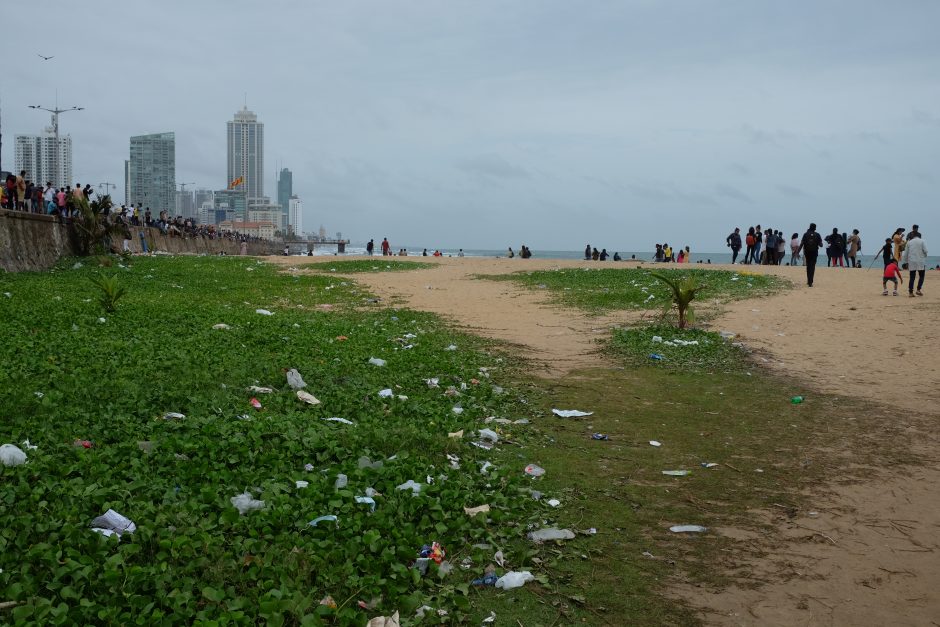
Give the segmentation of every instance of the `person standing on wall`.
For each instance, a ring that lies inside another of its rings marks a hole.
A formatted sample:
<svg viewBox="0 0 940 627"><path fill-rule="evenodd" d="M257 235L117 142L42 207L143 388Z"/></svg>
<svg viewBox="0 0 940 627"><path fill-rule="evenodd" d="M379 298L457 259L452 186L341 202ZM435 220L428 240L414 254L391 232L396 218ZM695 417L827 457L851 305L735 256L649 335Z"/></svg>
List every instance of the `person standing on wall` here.
<svg viewBox="0 0 940 627"><path fill-rule="evenodd" d="M803 235L797 254L798 255L802 252L806 269L807 279L807 285L812 288L814 283L815 268L819 249L824 245L821 237L816 230L816 223L811 223L808 230Z"/></svg>

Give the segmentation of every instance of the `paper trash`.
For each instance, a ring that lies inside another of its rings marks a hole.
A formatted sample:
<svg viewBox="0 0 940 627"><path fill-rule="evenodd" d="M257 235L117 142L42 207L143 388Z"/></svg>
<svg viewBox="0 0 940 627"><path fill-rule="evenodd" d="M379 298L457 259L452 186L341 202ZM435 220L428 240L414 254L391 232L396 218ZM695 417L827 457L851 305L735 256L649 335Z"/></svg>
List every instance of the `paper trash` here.
<svg viewBox="0 0 940 627"><path fill-rule="evenodd" d="M133 533L137 530L135 523L112 509L109 509L102 515L94 519L91 523L92 531L105 536L117 535L119 537L125 533Z"/></svg>
<svg viewBox="0 0 940 627"><path fill-rule="evenodd" d="M586 412L578 410L562 410L553 408L551 412L557 416L564 418L583 417L593 415L593 412Z"/></svg>

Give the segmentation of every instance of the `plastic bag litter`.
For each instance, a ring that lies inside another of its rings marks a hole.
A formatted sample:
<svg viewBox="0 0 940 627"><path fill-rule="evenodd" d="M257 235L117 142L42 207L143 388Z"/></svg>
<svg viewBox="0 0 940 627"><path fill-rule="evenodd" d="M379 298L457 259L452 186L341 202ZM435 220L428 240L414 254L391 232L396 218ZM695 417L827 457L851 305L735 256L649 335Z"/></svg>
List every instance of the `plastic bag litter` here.
<svg viewBox="0 0 940 627"><path fill-rule="evenodd" d="M383 616L375 617L369 620L365 627L400 627L400 623L399 612L397 611L390 617Z"/></svg>
<svg viewBox="0 0 940 627"><path fill-rule="evenodd" d="M253 408L258 409L262 409L262 404L257 398L253 397L249 400L249 403Z"/></svg>
<svg viewBox="0 0 940 627"><path fill-rule="evenodd" d="M495 443L499 441L499 435L494 431L490 429L481 429L478 433L483 440L487 440Z"/></svg>
<svg viewBox="0 0 940 627"><path fill-rule="evenodd" d="M696 525L676 525L670 527L669 530L674 533L701 533L707 531L707 527Z"/></svg>
<svg viewBox="0 0 940 627"><path fill-rule="evenodd" d="M455 414L459 415L463 413L464 409L459 405L457 405L452 408L452 412Z"/></svg>
<svg viewBox="0 0 940 627"><path fill-rule="evenodd" d="M574 532L569 529L560 529L552 527L553 528L546 528L528 533L527 536L532 542L540 543L545 541L564 540L573 539L575 536Z"/></svg>
<svg viewBox="0 0 940 627"><path fill-rule="evenodd" d="M650 440L652 441L649 441L649 444L654 447L660 447L663 445L658 441L654 440Z"/></svg>
<svg viewBox="0 0 940 627"><path fill-rule="evenodd" d="M559 507L561 503L560 500L556 499L551 499L546 502L551 506L554 507Z"/></svg>
<svg viewBox="0 0 940 627"><path fill-rule="evenodd" d="M273 388L268 387L264 387L252 385L247 388L247 391L260 394L269 394L274 392Z"/></svg>
<svg viewBox="0 0 940 627"><path fill-rule="evenodd" d="M6 466L17 466L27 462L27 454L14 444L3 444L0 448L0 461Z"/></svg>
<svg viewBox="0 0 940 627"><path fill-rule="evenodd" d="M371 364L380 367L384 367L388 363L384 360L379 358L369 357L371 358L367 361Z"/></svg>
<svg viewBox="0 0 940 627"><path fill-rule="evenodd" d="M122 536L125 533L133 533L137 530L134 522L110 508L102 515L95 518L91 523L92 531L108 537L112 535Z"/></svg>
<svg viewBox="0 0 940 627"><path fill-rule="evenodd" d="M309 482L302 480L296 480L295 483L297 489L307 488L309 484Z"/></svg>
<svg viewBox="0 0 940 627"><path fill-rule="evenodd" d="M664 339L660 336L654 336L650 339L652 343L662 343Z"/></svg>
<svg viewBox="0 0 940 627"><path fill-rule="evenodd" d="M458 439L462 438L464 434L464 430L459 430L459 431L448 433L448 438L453 438Z"/></svg>
<svg viewBox="0 0 940 627"><path fill-rule="evenodd" d="M482 513L486 513L490 511L490 506L487 504L479 506L470 508L471 507L464 507L465 513L471 517L474 517L478 514Z"/></svg>
<svg viewBox="0 0 940 627"><path fill-rule="evenodd" d="M217 330L227 330L231 329L230 325L223 323L219 323L212 326L212 329Z"/></svg>
<svg viewBox="0 0 940 627"><path fill-rule="evenodd" d="M553 408L551 412L557 416L564 418L583 417L593 415L593 412L586 412L578 410L562 410Z"/></svg>
<svg viewBox="0 0 940 627"><path fill-rule="evenodd" d="M439 378L434 377L436 378L430 378L426 380L426 383L429 388L435 388L439 387Z"/></svg>
<svg viewBox="0 0 940 627"><path fill-rule="evenodd" d="M357 465L359 469L367 468L376 469L376 470L380 469L384 466L384 462L382 460L378 460L374 462L370 460L370 458L366 456L361 456L357 461Z"/></svg>
<svg viewBox="0 0 940 627"><path fill-rule="evenodd" d="M275 315L271 311L264 309L260 309L260 308L255 310L255 313L262 315L269 316Z"/></svg>
<svg viewBox="0 0 940 627"><path fill-rule="evenodd" d="M664 470L661 474L668 476L685 476L691 472L687 470Z"/></svg>
<svg viewBox="0 0 940 627"><path fill-rule="evenodd" d="M334 515L325 515L316 518L309 522L307 526L317 527L319 523L324 522L336 522L338 518Z"/></svg>
<svg viewBox="0 0 940 627"><path fill-rule="evenodd" d="M292 368L287 371L286 374L287 381L289 386L294 389L301 389L307 386L303 379L298 370Z"/></svg>
<svg viewBox="0 0 940 627"><path fill-rule="evenodd" d="M456 469L460 469L460 459L458 456L451 454L446 455L451 468Z"/></svg>
<svg viewBox="0 0 940 627"><path fill-rule="evenodd" d="M321 403L318 399L311 394L303 390L297 390L296 395L298 399L308 404L313 405L317 405Z"/></svg>
<svg viewBox="0 0 940 627"><path fill-rule="evenodd" d="M356 503L361 504L369 504L371 508L371 511L375 512L376 505L375 501L372 497L368 496L356 496L355 499Z"/></svg>
<svg viewBox="0 0 940 627"><path fill-rule="evenodd" d="M485 618L482 620L482 624L491 624L495 622L497 616L495 612L491 611L489 616Z"/></svg>
<svg viewBox="0 0 940 627"><path fill-rule="evenodd" d="M183 419L187 417L184 414L176 412L167 412L161 417L165 420L178 419Z"/></svg>
<svg viewBox="0 0 940 627"><path fill-rule="evenodd" d="M241 516L248 512L264 508L265 502L261 500L255 500L249 492L245 492L229 499L233 505L239 512Z"/></svg>
<svg viewBox="0 0 940 627"><path fill-rule="evenodd" d="M718 463L710 462L702 462L701 465L704 469L705 468L709 469L717 467L720 465Z"/></svg>
<svg viewBox="0 0 940 627"><path fill-rule="evenodd" d="M453 344L452 344L443 349L446 351L455 351L457 350L457 346Z"/></svg>
<svg viewBox="0 0 940 627"><path fill-rule="evenodd" d="M524 471L528 475L534 477L539 477L544 475L546 471L538 465L530 464L525 467Z"/></svg>
<svg viewBox="0 0 940 627"><path fill-rule="evenodd" d="M348 486L348 479L347 475L343 474L338 474L336 480L334 484L335 489L342 489Z"/></svg>
<svg viewBox="0 0 940 627"><path fill-rule="evenodd" d="M389 388L385 388L387 389L383 389L378 392L378 396L382 398L388 398L393 396L393 391Z"/></svg>
<svg viewBox="0 0 940 627"><path fill-rule="evenodd" d="M336 422L349 425L354 425L354 422L344 418L338 417L329 417L323 419L327 421Z"/></svg>
<svg viewBox="0 0 940 627"><path fill-rule="evenodd" d="M499 549L494 555L494 560L500 567L504 567L505 559L503 552Z"/></svg>
<svg viewBox="0 0 940 627"><path fill-rule="evenodd" d="M413 480L409 480L404 483L397 486L396 490L402 491L407 490L411 490L414 496L418 496L422 489L424 484L418 483Z"/></svg>
<svg viewBox="0 0 940 627"><path fill-rule="evenodd" d="M490 468L494 468L495 466L489 461L482 461L484 462L480 462L481 466L481 471L480 469L481 474L487 474Z"/></svg>
<svg viewBox="0 0 940 627"><path fill-rule="evenodd" d="M39 446L33 445L30 443L29 439L25 439L22 443L24 449L27 450L37 450Z"/></svg>
<svg viewBox="0 0 940 627"><path fill-rule="evenodd" d="M510 571L506 573L496 581L495 586L497 588L508 590L521 587L526 583L535 579L535 578L530 571Z"/></svg>

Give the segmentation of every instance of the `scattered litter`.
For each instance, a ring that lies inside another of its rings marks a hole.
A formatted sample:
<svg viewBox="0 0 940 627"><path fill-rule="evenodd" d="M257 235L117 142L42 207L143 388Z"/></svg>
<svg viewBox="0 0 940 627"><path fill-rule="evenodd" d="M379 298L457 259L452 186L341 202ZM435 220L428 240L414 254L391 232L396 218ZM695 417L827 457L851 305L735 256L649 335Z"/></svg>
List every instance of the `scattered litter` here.
<svg viewBox="0 0 940 627"><path fill-rule="evenodd" d="M484 441L473 441L470 445L486 450L492 450L494 445L490 442Z"/></svg>
<svg viewBox="0 0 940 627"><path fill-rule="evenodd" d="M100 324L102 324L106 323L106 318L102 317L98 317L96 321Z"/></svg>
<svg viewBox="0 0 940 627"><path fill-rule="evenodd" d="M256 309L255 313L262 315L269 316L275 315L271 311L264 309Z"/></svg>
<svg viewBox="0 0 940 627"><path fill-rule="evenodd" d="M455 351L457 350L457 346L453 344L452 344L443 349L446 351Z"/></svg>
<svg viewBox="0 0 940 627"><path fill-rule="evenodd" d="M368 360L370 364L380 367L382 367L386 366L387 362L385 360L377 358L372 357Z"/></svg>
<svg viewBox="0 0 940 627"><path fill-rule="evenodd" d="M663 342L663 338L660 336L653 336L651 340L652 343L661 343Z"/></svg>
<svg viewBox="0 0 940 627"><path fill-rule="evenodd" d="M459 405L457 405L452 408L452 412L455 414L459 415L463 413L464 409Z"/></svg>
<svg viewBox="0 0 940 627"><path fill-rule="evenodd" d="M393 392L391 389L387 388L383 389L378 392L378 396L384 398L388 398L393 396Z"/></svg>
<svg viewBox="0 0 940 627"><path fill-rule="evenodd" d="M535 578L530 571L509 571L497 580L494 587L508 590L521 587L526 583L535 579Z"/></svg>
<svg viewBox="0 0 940 627"><path fill-rule="evenodd" d="M595 440L609 440L609 436L605 434L601 433L596 433L592 434L592 439Z"/></svg>
<svg viewBox="0 0 940 627"><path fill-rule="evenodd" d="M661 474L668 476L684 476L688 475L690 471L686 470L663 470Z"/></svg>
<svg viewBox="0 0 940 627"><path fill-rule="evenodd" d="M328 417L323 420L334 422L350 425L354 425L354 422L344 418L338 417Z"/></svg>
<svg viewBox="0 0 940 627"><path fill-rule="evenodd" d="M754 470L756 471L754 472L759 473L763 473L764 471L763 469L759 468L758 468Z"/></svg>
<svg viewBox="0 0 940 627"><path fill-rule="evenodd" d="M399 612L397 611L390 617L383 616L375 617L369 620L365 627L400 627L400 621Z"/></svg>
<svg viewBox="0 0 940 627"><path fill-rule="evenodd" d="M3 444L0 448L0 461L6 466L17 466L27 462L27 454L14 444Z"/></svg>
<svg viewBox="0 0 940 627"><path fill-rule="evenodd" d="M531 532L526 536L532 541L538 543L546 541L563 540L567 540L575 538L574 532L569 529L560 529L552 527L550 528L546 528Z"/></svg>
<svg viewBox="0 0 940 627"><path fill-rule="evenodd" d="M176 412L167 412L161 417L165 420L178 419L182 419L187 417L184 414Z"/></svg>
<svg viewBox="0 0 940 627"><path fill-rule="evenodd" d="M301 480L296 480L295 483L297 489L300 489L307 488L309 484L309 482Z"/></svg>
<svg viewBox="0 0 940 627"><path fill-rule="evenodd" d="M458 456L451 454L447 454L446 456L449 462L451 468L456 470L460 468L460 459Z"/></svg>
<svg viewBox="0 0 940 627"><path fill-rule="evenodd" d="M494 555L494 560L500 567L504 567L505 562L505 558L503 552L499 549Z"/></svg>
<svg viewBox="0 0 940 627"><path fill-rule="evenodd" d="M494 623L497 615L494 611L491 611L489 616L486 618L482 619L482 624L489 624Z"/></svg>
<svg viewBox="0 0 940 627"><path fill-rule="evenodd" d="M22 442L23 447L27 450L37 450L38 446L30 444L30 443L29 439L27 439Z"/></svg>
<svg viewBox="0 0 940 627"><path fill-rule="evenodd" d="M361 456L357 461L357 466L361 469L365 468L369 468L377 470L382 468L384 466L384 462L382 460L378 460L374 462L370 460L370 458L366 456Z"/></svg>
<svg viewBox="0 0 940 627"><path fill-rule="evenodd" d="M308 472L312 472L315 468L312 464L308 463L304 465L304 470Z"/></svg>
<svg viewBox="0 0 940 627"><path fill-rule="evenodd" d="M76 440L71 444L75 447L79 448L90 449L93 447L93 443L88 440Z"/></svg>
<svg viewBox="0 0 940 627"><path fill-rule="evenodd" d="M499 441L499 435L494 431L490 429L481 429L478 433L480 437L484 440L489 441L495 443Z"/></svg>
<svg viewBox="0 0 940 627"><path fill-rule="evenodd" d="M268 387L264 387L254 385L247 387L247 391L260 394L269 394L274 392L273 388Z"/></svg>
<svg viewBox="0 0 940 627"><path fill-rule="evenodd" d="M481 463L481 474L487 474L490 468L492 468L495 466L489 461L484 461L479 463Z"/></svg>
<svg viewBox="0 0 940 627"><path fill-rule="evenodd" d="M530 476L535 477L540 477L544 475L546 471L538 465L530 464L525 467L525 473Z"/></svg>
<svg viewBox="0 0 940 627"><path fill-rule="evenodd" d="M254 397L253 397L249 400L249 404L254 408L257 409L261 409L262 405L258 399Z"/></svg>
<svg viewBox="0 0 940 627"><path fill-rule="evenodd" d="M361 504L369 504L371 507L371 511L375 512L376 504L373 498L368 496L356 496L355 499L356 503Z"/></svg>
<svg viewBox="0 0 940 627"><path fill-rule="evenodd" d="M286 376L288 384L291 388L296 389L301 389L307 386L303 379L298 370L292 368L287 371Z"/></svg>
<svg viewBox="0 0 940 627"><path fill-rule="evenodd" d="M464 508L465 513L471 517L473 517L481 513L486 513L490 511L490 506L487 504L471 508L465 507Z"/></svg>
<svg viewBox="0 0 940 627"><path fill-rule="evenodd" d="M669 530L674 533L701 533L707 531L707 527L696 525L676 525L670 527Z"/></svg>
<svg viewBox="0 0 940 627"><path fill-rule="evenodd" d="M436 378L430 378L426 380L426 383L429 388L435 388L439 387L439 378L434 377Z"/></svg>
<svg viewBox="0 0 940 627"><path fill-rule="evenodd" d="M804 400L803 396L802 396L796 395L798 396L794 396L790 399L792 404L796 405L797 404L801 404Z"/></svg>
<svg viewBox="0 0 940 627"><path fill-rule="evenodd" d="M593 415L593 412L586 412L578 410L568 410L552 409L552 413L560 417L564 418L579 417L583 417Z"/></svg>
<svg viewBox="0 0 940 627"><path fill-rule="evenodd" d="M298 399L308 404L312 405L316 405L321 404L319 400L311 394L303 390L297 390L296 395Z"/></svg>
<svg viewBox="0 0 940 627"><path fill-rule="evenodd" d="M557 507L561 504L560 500L556 499L551 499L547 501L548 504L553 507Z"/></svg>
<svg viewBox="0 0 940 627"><path fill-rule="evenodd" d="M227 330L231 329L230 325L223 323L219 323L212 326L212 329L217 330Z"/></svg>
<svg viewBox="0 0 940 627"><path fill-rule="evenodd" d="M338 474L334 484L335 489L339 490L347 487L348 483L348 479L347 475L340 473L342 474Z"/></svg>
<svg viewBox="0 0 940 627"><path fill-rule="evenodd" d="M95 518L91 523L92 531L108 537L112 535L116 535L120 537L125 533L133 533L137 530L134 522L112 509L108 509L104 514Z"/></svg>
<svg viewBox="0 0 940 627"><path fill-rule="evenodd" d="M325 515L316 518L308 523L308 525L313 527L317 527L319 523L324 522L336 522L338 518L334 515ZM324 604L322 600L320 605ZM335 604L332 606L335 607Z"/></svg>
<svg viewBox="0 0 940 627"><path fill-rule="evenodd" d="M652 353L649 355L649 359L656 360L663 360L664 356L660 354L656 353Z"/></svg>
<svg viewBox="0 0 940 627"><path fill-rule="evenodd" d="M404 483L397 486L396 489L400 491L407 490L412 490L413 496L418 496L422 489L424 484L418 483L413 480L409 480Z"/></svg>
<svg viewBox="0 0 940 627"><path fill-rule="evenodd" d="M525 425L529 424L530 420L524 418L523 419L519 419L512 422L512 424L519 425Z"/></svg>
<svg viewBox="0 0 940 627"><path fill-rule="evenodd" d="M448 433L448 437L451 438L458 439L462 438L464 434L464 430L458 430L460 431L452 432Z"/></svg>
<svg viewBox="0 0 940 627"><path fill-rule="evenodd" d="M658 441L654 440L650 440L652 441L649 441L649 444L654 447L660 447L663 445Z"/></svg>
<svg viewBox="0 0 940 627"><path fill-rule="evenodd" d="M265 505L264 501L254 499L248 491L230 499L232 504L239 512L242 515L250 511L262 509Z"/></svg>
<svg viewBox="0 0 940 627"><path fill-rule="evenodd" d="M719 464L718 463L708 462L702 462L701 465L704 468L713 468L719 466Z"/></svg>

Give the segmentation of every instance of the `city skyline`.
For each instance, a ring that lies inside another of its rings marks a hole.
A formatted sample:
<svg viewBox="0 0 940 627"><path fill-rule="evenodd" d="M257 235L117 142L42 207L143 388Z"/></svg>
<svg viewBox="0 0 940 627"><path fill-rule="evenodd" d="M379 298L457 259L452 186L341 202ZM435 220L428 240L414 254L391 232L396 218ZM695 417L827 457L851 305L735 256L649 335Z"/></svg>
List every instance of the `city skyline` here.
<svg viewBox="0 0 940 627"><path fill-rule="evenodd" d="M165 132L144 135L132 136L129 142L129 157L126 167L125 194L128 204L149 208L154 216L165 210L169 215L175 215L177 206L176 163L175 132Z"/></svg>
<svg viewBox="0 0 940 627"><path fill-rule="evenodd" d="M935 74L940 48L932 25L940 21L940 4L909 0L887 5L834 1L784 5L763 0L660 3L600 0L581 7L559 1L442 5L426 2L373 2L336 5L275 3L246 22L242 11L217 2L131 6L94 0L74 6L37 0L33 8L77 23L90 12L106 16L107 43L90 40L65 52L65 42L43 42L52 61L39 60L24 28L8 31L9 66L2 118L7 135L36 132L45 120L28 106L57 102L85 110L62 118L62 133L72 134L76 182L118 181L127 138L145 130L175 130L180 178L217 189L226 176L224 121L245 104L265 121L266 163L283 162L294 172L293 191L304 200L309 225L323 221L361 241L375 237L439 247L498 248L523 242L536 249L578 249L588 242L614 249L646 249L663 240L701 250L720 250L732 227L759 223L792 232L814 221L825 227L859 228L869 244L896 223L917 222L930 233L940 196L932 166L940 156L940 89ZM127 97L92 88L90 77L134 76L156 53L161 59ZM206 23L234 40L269 31L282 33L253 46L224 46L204 36ZM277 171L262 171L264 190L275 184ZM164 32L178 39L170 50L161 45ZM6 142L2 161L12 163L11 142Z"/></svg>

